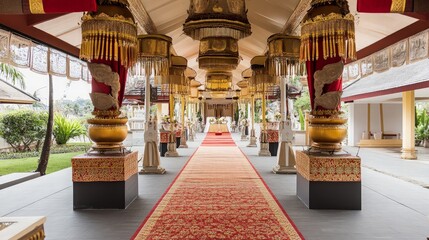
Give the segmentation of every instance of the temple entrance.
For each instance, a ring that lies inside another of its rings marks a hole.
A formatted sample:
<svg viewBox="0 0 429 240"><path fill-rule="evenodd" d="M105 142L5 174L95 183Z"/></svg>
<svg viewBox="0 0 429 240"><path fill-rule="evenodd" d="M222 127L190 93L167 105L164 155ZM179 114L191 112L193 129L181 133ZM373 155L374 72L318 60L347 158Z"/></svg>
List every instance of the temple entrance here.
<svg viewBox="0 0 429 240"><path fill-rule="evenodd" d="M205 108L206 117L212 117L216 118L225 117L233 117L233 104L231 103L227 103L229 104L206 104L205 106L206 110Z"/></svg>

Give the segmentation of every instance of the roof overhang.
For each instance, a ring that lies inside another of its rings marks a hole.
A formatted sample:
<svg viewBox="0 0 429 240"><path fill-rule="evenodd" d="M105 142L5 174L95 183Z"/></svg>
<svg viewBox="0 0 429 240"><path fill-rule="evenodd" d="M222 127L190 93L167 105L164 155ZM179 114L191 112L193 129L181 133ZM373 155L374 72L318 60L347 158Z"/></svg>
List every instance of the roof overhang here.
<svg viewBox="0 0 429 240"><path fill-rule="evenodd" d="M351 102L356 100L391 94L420 89L429 88L429 59L425 59L408 65L404 65L400 67L392 68L385 72L379 73L375 73L369 76L360 79L352 83L343 89L342 102Z"/></svg>
<svg viewBox="0 0 429 240"><path fill-rule="evenodd" d="M2 80L0 80L0 104L32 104L36 102L41 101L39 99L34 97L23 91L6 82Z"/></svg>

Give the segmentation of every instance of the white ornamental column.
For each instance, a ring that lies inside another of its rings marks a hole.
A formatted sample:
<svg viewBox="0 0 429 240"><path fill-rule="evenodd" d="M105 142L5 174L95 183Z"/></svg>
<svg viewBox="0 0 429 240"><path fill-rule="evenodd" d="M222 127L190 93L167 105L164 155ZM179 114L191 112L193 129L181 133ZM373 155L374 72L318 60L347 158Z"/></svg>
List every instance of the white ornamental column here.
<svg viewBox="0 0 429 240"><path fill-rule="evenodd" d="M281 97L280 106L281 120L279 132L280 139L279 140L279 146L277 154L277 165L273 169L273 173L290 174L296 173L295 164L295 159L292 147L293 133L288 109L284 109L288 107L287 89L287 85L285 82L285 77L280 77L280 85Z"/></svg>
<svg viewBox="0 0 429 240"><path fill-rule="evenodd" d="M159 140L158 133L157 124L155 118L153 121L150 117L150 83L149 76L146 76L145 91L145 128L144 137L145 143L144 150L143 163L143 167L139 174L163 174L166 172L165 169L160 166L160 155L158 145Z"/></svg>

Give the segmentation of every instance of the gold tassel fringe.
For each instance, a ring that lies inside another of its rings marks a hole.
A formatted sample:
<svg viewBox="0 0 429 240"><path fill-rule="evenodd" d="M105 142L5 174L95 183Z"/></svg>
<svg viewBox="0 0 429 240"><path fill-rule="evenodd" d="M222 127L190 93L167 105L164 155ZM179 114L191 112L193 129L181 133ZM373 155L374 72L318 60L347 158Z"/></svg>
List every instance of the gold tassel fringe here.
<svg viewBox="0 0 429 240"><path fill-rule="evenodd" d="M119 61L122 66L129 67L131 66L136 62L138 50L137 41L137 27L132 19L126 19L122 16L117 16L111 17L106 14L102 13L94 17L86 13L82 18L82 42L80 52L80 58L88 60L99 59Z"/></svg>
<svg viewBox="0 0 429 240"><path fill-rule="evenodd" d="M332 13L326 16L318 16L303 23L301 30L301 35L300 58L303 61L315 61L321 56L325 59L335 57L341 57L345 59L356 59L355 29L354 22L354 17L351 13L344 16L340 15L342 14ZM322 53L319 52L319 38L322 38Z"/></svg>

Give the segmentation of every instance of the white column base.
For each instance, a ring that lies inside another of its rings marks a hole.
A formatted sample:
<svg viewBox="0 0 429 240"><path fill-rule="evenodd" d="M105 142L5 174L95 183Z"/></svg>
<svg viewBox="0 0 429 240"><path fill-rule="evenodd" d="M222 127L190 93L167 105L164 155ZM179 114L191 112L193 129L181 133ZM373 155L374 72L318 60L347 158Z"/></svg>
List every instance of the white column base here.
<svg viewBox="0 0 429 240"><path fill-rule="evenodd" d="M290 143L286 142L280 142L279 148L277 154L277 164L273 169L273 173L278 174L294 174L297 172L295 166L295 157L292 149Z"/></svg>
<svg viewBox="0 0 429 240"><path fill-rule="evenodd" d="M169 150L165 153L165 157L178 157L179 155L176 149L176 144L175 142L171 142L167 144L167 149Z"/></svg>
<svg viewBox="0 0 429 240"><path fill-rule="evenodd" d="M401 157L403 159L416 160L417 158L416 151L413 147L413 149L406 149L404 148L400 151L402 152Z"/></svg>
<svg viewBox="0 0 429 240"><path fill-rule="evenodd" d="M255 129L251 129L250 136L250 141L248 145L246 146L249 147L257 147L257 140L255 134Z"/></svg>
<svg viewBox="0 0 429 240"><path fill-rule="evenodd" d="M165 173L165 169L160 166L160 154L158 149L158 145L156 141L149 141L145 143L145 146L143 160L143 167L139 174L163 174Z"/></svg>
<svg viewBox="0 0 429 240"><path fill-rule="evenodd" d="M141 170L140 170L139 174L163 174L167 171L165 169L159 166L158 167L154 166L150 167L146 167Z"/></svg>
<svg viewBox="0 0 429 240"><path fill-rule="evenodd" d="M269 150L269 143L261 143L260 149L258 153L258 156L271 156L271 154Z"/></svg>
<svg viewBox="0 0 429 240"><path fill-rule="evenodd" d="M188 146L186 142L186 133L185 129L182 133L180 141L180 146L178 147L183 148L188 148Z"/></svg>

